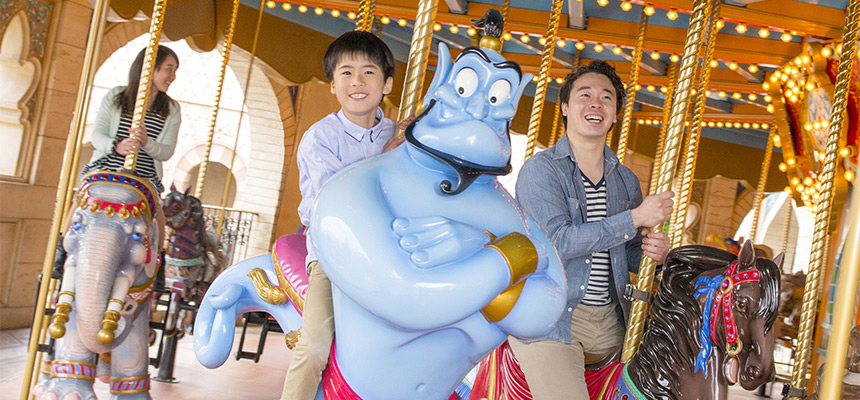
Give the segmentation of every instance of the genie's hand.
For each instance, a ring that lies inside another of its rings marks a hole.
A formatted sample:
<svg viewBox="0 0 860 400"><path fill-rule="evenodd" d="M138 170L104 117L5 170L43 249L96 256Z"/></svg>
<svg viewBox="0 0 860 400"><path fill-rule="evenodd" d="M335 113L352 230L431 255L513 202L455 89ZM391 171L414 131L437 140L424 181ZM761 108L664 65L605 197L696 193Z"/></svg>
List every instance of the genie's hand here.
<svg viewBox="0 0 860 400"><path fill-rule="evenodd" d="M486 232L473 226L443 217L438 216L434 217L406 218L396 218L391 225L395 234L400 237L399 243L401 248L410 254L410 258L413 264L421 268L430 268L468 257L474 254L490 241L490 237Z"/></svg>

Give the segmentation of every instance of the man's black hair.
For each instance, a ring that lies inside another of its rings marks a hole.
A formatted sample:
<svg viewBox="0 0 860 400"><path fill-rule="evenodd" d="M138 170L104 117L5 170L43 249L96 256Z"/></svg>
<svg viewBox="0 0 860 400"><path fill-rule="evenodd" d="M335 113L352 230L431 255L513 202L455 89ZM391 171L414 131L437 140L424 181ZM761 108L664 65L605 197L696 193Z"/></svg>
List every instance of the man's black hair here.
<svg viewBox="0 0 860 400"><path fill-rule="evenodd" d="M353 55L360 54L364 55L381 69L385 79L390 77L393 78L396 72L396 63L395 59L387 45L379 38L370 32L360 31L351 31L342 35L333 41L329 46L324 56L323 63L326 78L331 82L333 80L334 70L341 58L347 55Z"/></svg>
<svg viewBox="0 0 860 400"><path fill-rule="evenodd" d="M566 76L562 85L559 91L559 104L568 104L569 97L575 81L584 74L591 73L596 73L604 75L609 79L616 92L616 112L620 112L626 96L626 92L623 84L616 72L614 67L605 61L601 60L595 60L590 62L587 66L580 66L576 71L571 73ZM561 118L566 129L567 126L567 118Z"/></svg>

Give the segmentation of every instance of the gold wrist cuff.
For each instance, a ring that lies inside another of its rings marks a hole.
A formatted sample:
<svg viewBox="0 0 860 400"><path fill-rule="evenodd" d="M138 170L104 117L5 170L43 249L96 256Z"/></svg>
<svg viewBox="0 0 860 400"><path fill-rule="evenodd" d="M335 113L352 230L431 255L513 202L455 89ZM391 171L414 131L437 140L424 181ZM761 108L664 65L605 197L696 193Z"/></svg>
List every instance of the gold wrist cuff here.
<svg viewBox="0 0 860 400"><path fill-rule="evenodd" d="M504 291L498 295L486 306L481 311L481 312L489 322L494 323L500 321L506 317L515 305L523 289L526 282L523 280L514 286Z"/></svg>
<svg viewBox="0 0 860 400"><path fill-rule="evenodd" d="M538 258L536 249L530 239L526 236L517 232L513 232L506 235L493 239L483 247L495 248L504 258L511 272L509 289L527 276L535 272L538 265Z"/></svg>

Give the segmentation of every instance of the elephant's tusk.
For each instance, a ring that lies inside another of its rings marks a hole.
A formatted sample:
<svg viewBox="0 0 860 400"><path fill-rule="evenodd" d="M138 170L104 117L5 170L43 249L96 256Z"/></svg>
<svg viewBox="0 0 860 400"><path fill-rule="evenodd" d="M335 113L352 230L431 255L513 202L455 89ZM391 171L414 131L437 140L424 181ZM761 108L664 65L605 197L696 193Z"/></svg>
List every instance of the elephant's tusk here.
<svg viewBox="0 0 860 400"><path fill-rule="evenodd" d="M64 272L56 309L52 319L52 323L48 330L52 338L57 339L62 338L66 332L65 325L69 319L69 315L72 310L71 302L74 301L74 283L76 268L72 265L66 265Z"/></svg>
<svg viewBox="0 0 860 400"><path fill-rule="evenodd" d="M130 283L126 277L120 276L115 281L112 289L111 298L108 302L107 309L104 313L103 320L101 324L102 329L98 333L98 340L103 344L108 344L112 343L115 337L114 331L117 329L120 316L120 312L124 304L124 300L128 294Z"/></svg>

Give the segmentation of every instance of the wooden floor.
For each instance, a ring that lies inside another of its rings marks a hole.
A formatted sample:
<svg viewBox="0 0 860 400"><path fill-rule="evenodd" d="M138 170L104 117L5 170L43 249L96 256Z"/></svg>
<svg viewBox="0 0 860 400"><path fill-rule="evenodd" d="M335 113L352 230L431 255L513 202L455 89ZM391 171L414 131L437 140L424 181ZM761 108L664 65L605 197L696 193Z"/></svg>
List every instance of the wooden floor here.
<svg viewBox="0 0 860 400"><path fill-rule="evenodd" d="M289 365L291 354L284 344L283 333L269 333L263 354L257 365L251 360L236 360L232 357L219 369L211 370L199 365L193 353L193 345L190 337L180 339L174 374L179 383L152 382L151 394L154 399L211 400L227 399L260 400L279 399L285 374ZM27 346L29 331L25 329L0 331L0 399L7 400L19 399L27 356ZM730 389L729 400L744 400L763 399L740 389L734 387ZM244 347L246 351L255 349L258 343L259 329L249 328L249 334ZM95 388L96 395L101 399L109 399L108 385L96 381ZM771 399L779 399L779 389L774 388ZM238 334L232 353L235 354L238 344ZM150 367L150 374L156 377L157 371Z"/></svg>

